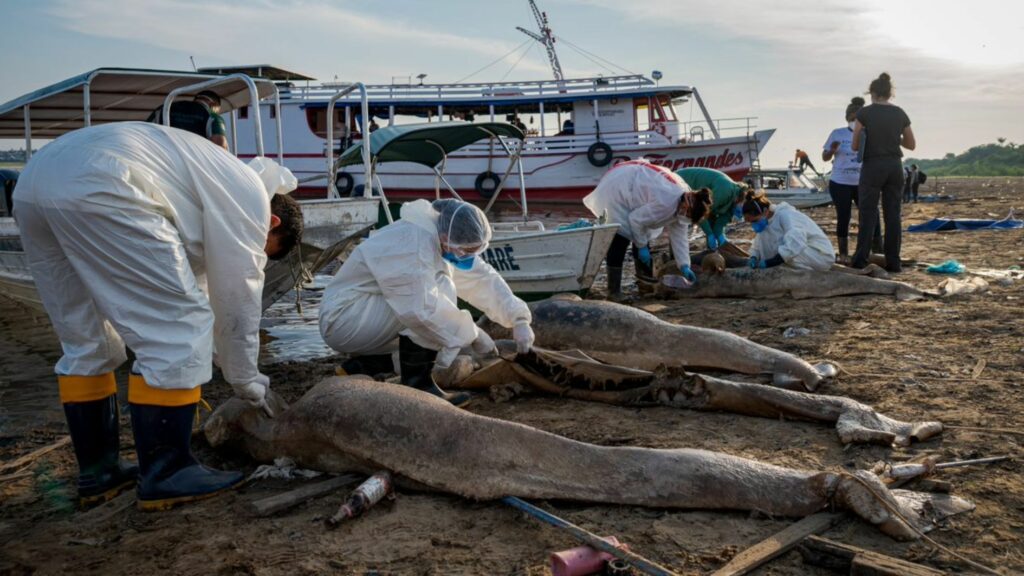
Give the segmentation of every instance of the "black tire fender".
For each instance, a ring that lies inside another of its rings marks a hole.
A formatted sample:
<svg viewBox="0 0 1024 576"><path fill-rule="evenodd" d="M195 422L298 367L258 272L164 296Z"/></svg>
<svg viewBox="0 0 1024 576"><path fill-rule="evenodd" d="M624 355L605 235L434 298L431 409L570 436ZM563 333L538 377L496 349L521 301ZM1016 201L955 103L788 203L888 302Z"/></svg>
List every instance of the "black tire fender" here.
<svg viewBox="0 0 1024 576"><path fill-rule="evenodd" d="M587 158L590 164L596 167L603 167L608 165L613 159L613 149L607 144L598 140L587 149Z"/></svg>
<svg viewBox="0 0 1024 576"><path fill-rule="evenodd" d="M479 174L475 180L474 187L477 193L482 197L488 199L492 198L501 182L500 177L495 173L490 171L486 171Z"/></svg>

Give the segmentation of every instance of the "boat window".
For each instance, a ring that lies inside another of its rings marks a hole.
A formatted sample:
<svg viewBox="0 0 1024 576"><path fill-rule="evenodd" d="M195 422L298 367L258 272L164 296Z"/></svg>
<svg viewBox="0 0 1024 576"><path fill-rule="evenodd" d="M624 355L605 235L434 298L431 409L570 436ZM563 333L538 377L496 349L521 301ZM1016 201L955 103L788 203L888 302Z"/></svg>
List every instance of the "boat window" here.
<svg viewBox="0 0 1024 576"><path fill-rule="evenodd" d="M247 106L243 106L238 109L238 115L239 119L248 119L249 107Z"/></svg>
<svg viewBox="0 0 1024 576"><path fill-rule="evenodd" d="M327 112L326 108L305 108L306 118L308 128L317 136L321 138L326 138L326 116ZM347 135L346 124L344 120L345 116L346 108L335 108L334 112L335 118L334 129L336 138L343 138Z"/></svg>
<svg viewBox="0 0 1024 576"><path fill-rule="evenodd" d="M650 129L651 119L651 112L650 99L646 97L634 98L635 120L638 131L645 131Z"/></svg>

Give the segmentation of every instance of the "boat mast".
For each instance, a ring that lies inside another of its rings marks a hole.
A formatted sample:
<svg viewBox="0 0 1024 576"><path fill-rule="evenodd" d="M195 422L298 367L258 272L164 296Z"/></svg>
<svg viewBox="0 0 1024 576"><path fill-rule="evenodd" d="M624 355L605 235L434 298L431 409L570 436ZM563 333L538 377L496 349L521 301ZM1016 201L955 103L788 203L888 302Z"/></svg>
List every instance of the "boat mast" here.
<svg viewBox="0 0 1024 576"><path fill-rule="evenodd" d="M563 73L554 46L555 41L553 37L546 13L539 10L534 0L528 0L541 34L533 32L517 25L516 29L544 45L551 65L555 80L564 80Z"/></svg>

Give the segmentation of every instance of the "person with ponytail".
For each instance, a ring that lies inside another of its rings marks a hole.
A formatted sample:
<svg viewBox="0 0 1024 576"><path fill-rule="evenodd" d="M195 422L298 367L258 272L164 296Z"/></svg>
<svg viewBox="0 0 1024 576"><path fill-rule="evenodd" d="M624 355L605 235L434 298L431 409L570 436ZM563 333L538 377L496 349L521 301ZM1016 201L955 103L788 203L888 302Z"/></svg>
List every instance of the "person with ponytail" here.
<svg viewBox="0 0 1024 576"><path fill-rule="evenodd" d="M694 191L676 174L664 167L652 164L643 159L617 163L602 178L595 190L583 198L583 203L596 217L604 217L608 223L618 223L620 227L607 252L608 293L611 300L621 298L622 268L626 252L631 244L637 276L654 279L650 243L667 229L673 255L682 275L693 283L698 279L690 266L689 235L692 225L701 223L710 213L712 202L712 192L706 188Z"/></svg>
<svg viewBox="0 0 1024 576"><path fill-rule="evenodd" d="M749 266L755 269L770 268L784 264L797 269L827 271L831 268L835 255L830 241L818 225L809 217L787 203L772 204L762 192L751 191L746 191L741 209L744 220L750 223L756 235L752 245Z"/></svg>
<svg viewBox="0 0 1024 576"><path fill-rule="evenodd" d="M853 259L853 267L864 268L868 263L875 229L880 226L878 204L881 199L884 222L884 251L887 271L895 273L901 272L900 254L901 240L901 213L903 178L902 149L915 150L916 142L909 117L902 109L890 102L893 95L891 77L884 72L869 85L871 104L857 111L852 138L852 149L861 152L862 162L858 188L859 227L856 250Z"/></svg>
<svg viewBox="0 0 1024 576"><path fill-rule="evenodd" d="M859 96L851 99L845 113L846 124L832 131L823 146L822 161L833 161L829 182L829 192L836 210L837 222L836 228L838 247L837 263L850 264L848 235L853 205L858 202L858 190L861 168L861 163L852 147L852 138L857 112L865 105L865 100ZM881 227L876 227L873 242L873 249L879 253L882 249Z"/></svg>

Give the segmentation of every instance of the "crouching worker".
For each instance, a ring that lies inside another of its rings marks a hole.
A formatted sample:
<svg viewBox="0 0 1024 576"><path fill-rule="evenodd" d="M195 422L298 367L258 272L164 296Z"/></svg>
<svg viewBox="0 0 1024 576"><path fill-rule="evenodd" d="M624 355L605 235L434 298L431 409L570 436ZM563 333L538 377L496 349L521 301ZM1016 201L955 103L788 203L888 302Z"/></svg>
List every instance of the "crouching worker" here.
<svg viewBox="0 0 1024 576"><path fill-rule="evenodd" d="M471 399L466 393L448 393L437 387L431 371L449 368L461 349L469 347L480 356L495 351L495 343L477 327L468 311L458 309L458 298L464 300L501 325L512 328L518 351L528 352L534 341L529 307L513 293L502 277L481 257L491 237L491 226L482 211L470 204L458 200L418 201L403 204L400 220L379 230L356 248L327 287L320 306L319 329L328 346L339 352L355 356L357 361L343 365L344 370L389 362L390 353L398 349L402 384L439 396L460 407Z"/></svg>
<svg viewBox="0 0 1024 576"><path fill-rule="evenodd" d="M745 220L750 223L756 235L752 245L749 264L751 268L768 268L784 264L798 269L828 271L836 259L831 243L821 228L806 215L787 203L772 204L763 193L748 191L743 202L742 212Z"/></svg>
<svg viewBox="0 0 1024 576"><path fill-rule="evenodd" d="M215 494L242 482L242 473L212 470L198 463L190 451L192 425L202 385L210 380L214 360L238 396L264 408L269 379L257 370L262 292L266 260L284 257L301 238L302 216L297 203L287 196L267 194L293 190L296 181L290 172L263 158L256 160L259 173L202 137L180 130L139 122L125 122L78 130L53 141L31 157L15 191L15 215L39 295L62 345L63 355L55 367L61 396L79 468L78 489L82 504L104 500L137 483L138 507L153 511ZM126 360L126 344L136 355L127 393L139 467L121 462L114 370Z"/></svg>
<svg viewBox="0 0 1024 576"><path fill-rule="evenodd" d="M667 226L673 254L683 276L692 282L696 282L696 276L691 267L689 248L689 232L692 224L701 222L708 215L712 202L711 191L706 188L693 192L680 177L666 168L641 160L618 163L604 175L595 190L582 200L595 216L606 216L609 223L618 223L620 227L607 252L608 294L613 299L621 296L622 268L626 251L631 242L637 275L653 279L652 260L649 245Z"/></svg>

